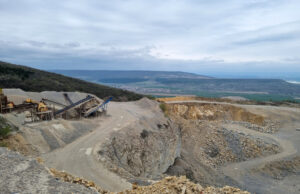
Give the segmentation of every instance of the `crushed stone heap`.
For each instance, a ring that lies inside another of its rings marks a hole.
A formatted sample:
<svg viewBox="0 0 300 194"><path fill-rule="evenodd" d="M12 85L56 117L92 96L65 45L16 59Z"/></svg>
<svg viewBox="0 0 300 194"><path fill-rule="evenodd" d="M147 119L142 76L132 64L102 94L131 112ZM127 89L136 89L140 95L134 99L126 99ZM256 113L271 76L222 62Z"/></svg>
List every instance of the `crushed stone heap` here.
<svg viewBox="0 0 300 194"><path fill-rule="evenodd" d="M132 190L127 190L123 192L118 193L121 194L179 194L195 194L193 193L202 194L249 194L249 192L245 191L240 191L242 190L232 187L226 186L222 188L218 188L210 187L204 188L198 184L193 183L184 176L178 177L172 176L164 178L160 181L149 186L141 186L133 185L133 186Z"/></svg>

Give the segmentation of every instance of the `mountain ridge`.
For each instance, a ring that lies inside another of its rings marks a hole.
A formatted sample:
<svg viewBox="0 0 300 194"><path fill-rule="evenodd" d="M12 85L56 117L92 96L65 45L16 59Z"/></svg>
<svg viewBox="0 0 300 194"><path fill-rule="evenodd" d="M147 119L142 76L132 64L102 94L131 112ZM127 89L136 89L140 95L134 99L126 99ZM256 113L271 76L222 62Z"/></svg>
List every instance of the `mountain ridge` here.
<svg viewBox="0 0 300 194"><path fill-rule="evenodd" d="M29 67L0 61L0 88L18 88L22 89L26 91L38 92L47 91L75 91L95 94L97 96L100 98L106 98L113 95L115 101L128 101L141 99L145 95L138 94L125 90L111 87L78 79L66 76Z"/></svg>

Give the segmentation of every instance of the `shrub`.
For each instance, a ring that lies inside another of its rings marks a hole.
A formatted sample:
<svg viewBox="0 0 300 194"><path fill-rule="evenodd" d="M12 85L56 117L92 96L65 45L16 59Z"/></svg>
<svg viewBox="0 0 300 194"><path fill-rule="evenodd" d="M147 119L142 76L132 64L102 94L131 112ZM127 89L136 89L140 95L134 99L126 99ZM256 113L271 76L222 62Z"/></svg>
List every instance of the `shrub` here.
<svg viewBox="0 0 300 194"><path fill-rule="evenodd" d="M11 130L10 126L4 126L6 127L1 127L0 130L0 138L4 138L8 136L8 135L11 131Z"/></svg>
<svg viewBox="0 0 300 194"><path fill-rule="evenodd" d="M5 142L0 142L0 147L8 147L8 144Z"/></svg>
<svg viewBox="0 0 300 194"><path fill-rule="evenodd" d="M161 103L160 106L161 109L165 114L167 110L167 107L165 103Z"/></svg>

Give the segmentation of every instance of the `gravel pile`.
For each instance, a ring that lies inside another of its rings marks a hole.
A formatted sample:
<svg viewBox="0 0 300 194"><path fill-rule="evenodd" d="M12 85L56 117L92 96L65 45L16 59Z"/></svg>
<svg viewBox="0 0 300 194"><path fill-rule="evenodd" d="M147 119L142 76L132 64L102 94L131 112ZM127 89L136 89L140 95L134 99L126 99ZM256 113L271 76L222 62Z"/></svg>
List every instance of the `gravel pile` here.
<svg viewBox="0 0 300 194"><path fill-rule="evenodd" d="M281 149L277 144L271 143L265 141L259 138L255 138L251 136L243 134L244 133L237 133L232 131L225 128L224 128L219 132L223 133L224 136L227 142L227 145L232 153L233 153L233 158L227 157L231 159L236 162L244 161L253 158L275 154L279 153Z"/></svg>
<svg viewBox="0 0 300 194"><path fill-rule="evenodd" d="M193 183L183 176L179 177L167 177L160 181L149 186L139 186L133 185L133 186L132 190L127 190L123 192L118 193L121 194L179 194L177 193L186 194L219 194L249 194L249 192L245 191L232 187L226 186L222 188L217 188L211 187L203 188L201 185Z"/></svg>
<svg viewBox="0 0 300 194"><path fill-rule="evenodd" d="M235 124L237 124L245 127L252 130L258 131L264 133L274 134L274 133L278 132L280 124L279 122L275 122L267 120L265 120L263 126L261 126L247 122L237 121L233 121L227 120L226 123Z"/></svg>

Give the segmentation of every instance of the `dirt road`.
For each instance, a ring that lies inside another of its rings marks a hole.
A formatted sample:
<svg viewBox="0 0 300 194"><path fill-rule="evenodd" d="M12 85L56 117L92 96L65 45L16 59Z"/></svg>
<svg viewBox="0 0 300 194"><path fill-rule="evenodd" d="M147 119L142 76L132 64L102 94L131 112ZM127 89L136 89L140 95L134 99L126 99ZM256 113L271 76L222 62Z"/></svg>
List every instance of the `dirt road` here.
<svg viewBox="0 0 300 194"><path fill-rule="evenodd" d="M143 109L142 109L133 102L120 103L114 102L110 102L108 110L108 117L100 119L98 128L92 132L78 139L64 147L42 156L44 159L47 166L55 168L59 170L64 170L76 176L82 177L86 179L94 181L98 185L105 189L112 191L120 191L126 189L131 188L131 184L126 181L115 174L107 170L97 159L97 148L105 139L109 137L109 134L113 131L119 130L124 127L135 121L140 117L150 115Z"/></svg>

